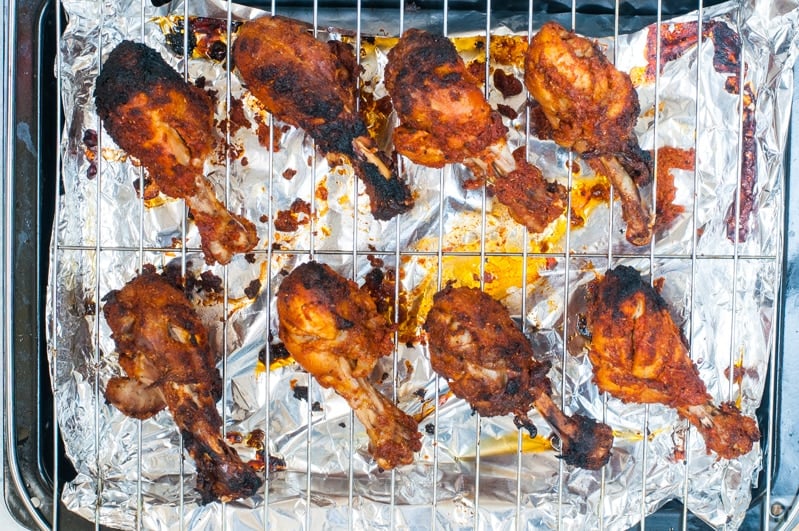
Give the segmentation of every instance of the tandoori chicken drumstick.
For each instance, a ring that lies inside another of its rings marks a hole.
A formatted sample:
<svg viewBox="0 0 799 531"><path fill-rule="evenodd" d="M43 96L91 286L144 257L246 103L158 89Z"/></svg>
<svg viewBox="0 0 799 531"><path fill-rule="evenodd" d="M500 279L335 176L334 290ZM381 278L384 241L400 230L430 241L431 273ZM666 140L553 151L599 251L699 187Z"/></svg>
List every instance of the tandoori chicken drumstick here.
<svg viewBox="0 0 799 531"><path fill-rule="evenodd" d="M393 142L398 152L418 164L438 168L450 163L463 163L479 178L487 177L493 184L497 199L508 207L512 217L532 231L539 232L565 211L567 190L562 185L545 181L539 169L520 157L512 157L506 142L507 130L499 113L491 108L485 98L479 82L468 70L453 44L448 38L417 29L408 29L389 52L385 75L385 85L400 121L393 133Z"/></svg>
<svg viewBox="0 0 799 531"><path fill-rule="evenodd" d="M572 149L583 157L594 170L608 177L620 195L623 217L627 224L626 234L627 240L636 245L646 245L652 238L653 217L641 198L638 186L645 184L652 178L647 155L641 150L633 131L640 112L638 96L628 75L616 69L594 42L565 29L555 22L546 22L531 40L525 60L525 84L547 121L539 130L563 147Z"/></svg>
<svg viewBox="0 0 799 531"><path fill-rule="evenodd" d="M376 219L386 220L413 208L413 197L408 187L397 175L392 161L379 151L356 107L357 65L352 49L337 41L322 42L314 38L303 23L280 16L264 16L244 23L239 29L233 48L233 60L245 85L267 110L280 120L303 129L314 139L319 150L326 154L342 156L349 160L358 176L365 185L372 213Z"/></svg>
<svg viewBox="0 0 799 531"><path fill-rule="evenodd" d="M252 250L258 242L255 226L247 219L229 212L216 196L212 186L203 175L203 164L213 148L213 109L210 97L202 90L188 83L154 50L141 43L122 41L109 54L98 77L94 94L97 111L106 130L118 146L140 161L162 192L171 197L184 199L199 231L206 262L228 264L234 255Z"/></svg>
<svg viewBox="0 0 799 531"><path fill-rule="evenodd" d="M586 322L590 340L589 357L593 365L595 381L600 389L626 402L645 403L661 403L676 409L679 414L695 425L704 438L708 451L713 450L721 457L732 459L749 452L760 436L756 421L744 415L730 402L715 406L695 365L690 358L684 338L672 319L666 301L649 284L644 282L636 269L619 265L588 285Z"/></svg>
<svg viewBox="0 0 799 531"><path fill-rule="evenodd" d="M197 471L197 487L204 503L215 500L229 501L250 496L261 486L262 480L251 467L243 462L235 450L227 445L221 433L222 420L215 404L222 394L222 382L215 364L214 354L209 347L207 332L184 293L151 270L146 270L119 290L110 292L104 299L103 312L117 347L119 362L126 376L110 378L105 391L105 398L127 416L145 420L167 407L183 435L186 449L194 460Z"/></svg>
<svg viewBox="0 0 799 531"><path fill-rule="evenodd" d="M377 310L375 303L368 293L327 266L316 262L308 262L296 267L281 283L277 297L277 307L279 319L279 336L295 360L325 388L331 388L347 401L365 428L370 441L369 451L381 469L387 470L413 462L414 453L421 449L421 437L416 421L400 409L372 385L368 379L379 358L391 354L393 347L392 338L394 329Z"/></svg>
<svg viewBox="0 0 799 531"><path fill-rule="evenodd" d="M427 316L424 328L427 333L432 367L440 375L448 380L450 388L455 395L468 401L475 411L486 417L514 413L517 426L529 426L528 411L534 406L551 426L561 441L561 457L569 464L592 470L600 469L608 461L613 441L612 429L606 425L579 414L567 416L552 402L550 381L547 376L549 364L536 361L530 343L513 321L506 307L478 288L453 287L449 285L434 296L434 304Z"/></svg>
<svg viewBox="0 0 799 531"><path fill-rule="evenodd" d="M468 70L453 44L447 37L416 29L407 29L389 53L384 75L386 87L400 121L393 133L393 142L398 152L419 164L430 167L441 167L454 161L469 164L478 175L492 170L491 164L500 165L506 174L514 168L505 145L507 130L499 113L491 108L485 98L479 82Z"/></svg>

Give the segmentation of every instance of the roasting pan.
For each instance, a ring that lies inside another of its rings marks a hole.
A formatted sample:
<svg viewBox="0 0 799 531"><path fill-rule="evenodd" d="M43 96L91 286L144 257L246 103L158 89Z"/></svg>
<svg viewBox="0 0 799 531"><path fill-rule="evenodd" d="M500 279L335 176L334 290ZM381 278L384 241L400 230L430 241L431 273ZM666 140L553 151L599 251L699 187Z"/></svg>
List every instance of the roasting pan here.
<svg viewBox="0 0 799 531"><path fill-rule="evenodd" d="M58 87L54 76L56 36L65 22L56 0L10 0L3 11L5 34L3 51L4 152L2 157L3 211L3 356L4 412L4 500L9 512L24 528L97 529L100 525L82 519L61 506L58 498L63 486L75 473L65 456L55 424L46 348L45 311L51 233L58 185L60 114ZM772 360L762 407L757 414L763 431L764 465L742 529L769 529L799 525L797 490L799 486L799 445L796 418L799 413L799 395L791 386L799 380L799 201L792 200L799 189L799 136L791 135L785 157L787 202L784 231L784 274L779 307L776 356ZM628 4L614 5L548 2L535 3L534 10L552 14L603 17L611 31L616 20L622 28L630 29L696 9L696 4L662 1L643 7ZM703 529L707 526L672 501L639 525L653 529ZM297 11L317 9L397 8L395 3L337 1L324 3L292 2ZM446 8L486 12L486 2L453 1ZM528 12L527 2L496 3L504 9ZM441 2L412 2L414 9L442 10ZM799 112L793 112L791 131L799 131ZM794 91L793 108L799 101L799 92Z"/></svg>

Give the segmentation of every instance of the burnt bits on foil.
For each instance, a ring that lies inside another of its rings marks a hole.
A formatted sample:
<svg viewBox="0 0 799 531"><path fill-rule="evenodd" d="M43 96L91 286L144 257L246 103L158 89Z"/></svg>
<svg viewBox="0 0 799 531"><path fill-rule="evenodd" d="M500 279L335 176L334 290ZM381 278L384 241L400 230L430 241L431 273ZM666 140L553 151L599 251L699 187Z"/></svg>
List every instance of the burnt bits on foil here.
<svg viewBox="0 0 799 531"><path fill-rule="evenodd" d="M570 187L570 211L537 235L527 234L501 207L460 164L432 170L402 160L399 168L415 196L415 208L392 221L375 220L352 168L318 154L304 132L271 119L228 67L227 3L209 1L156 7L147 2L91 3L63 0L69 23L61 39L60 75L65 122L62 150L64 192L55 226L54 282L49 286L50 360L62 437L78 475L63 488L67 508L109 527L135 528L141 490L140 524L152 529L208 529L263 528L266 520L275 529L413 527L505 529L519 518L529 528L625 529L672 499L683 499L689 510L716 528L740 526L761 468L761 447L731 462L706 453L701 437L667 407L626 404L597 393L580 330L585 285L610 266L629 265L651 277L690 343L692 357L714 401L733 401L752 417L763 396L769 358L774 352L785 192L782 167L788 127L799 14L796 3L726 3L704 9L700 33L696 12L612 38L604 21L578 16L576 32L596 37L605 54L633 78L642 108L635 130L641 148L675 168L643 190L647 204L668 205L669 224L657 228L652 249L627 244L618 201L609 207L610 187L583 160L527 132L527 95L513 88L521 80L528 14L491 13L491 39L485 40L485 14L449 10L447 29L472 72L483 80L489 53L489 101L503 116L511 149L524 148L546 178ZM99 311L87 311L103 295L126 284L145 263L185 277L226 381L222 405L228 438L245 460L278 459L264 488L248 500L201 506L192 461L184 458L175 424L166 412L139 423L105 403L102 392L108 380L119 373L109 328ZM218 142L204 172L228 207L256 224L261 244L225 267L204 265L197 232L181 203L151 193L140 199L136 183L147 183L146 173L110 140L90 99L103 57L121 40L144 41L214 100ZM554 399L568 411L603 420L614 428L614 453L601 474L560 464L550 430L534 411L529 415L539 434L520 433L511 418L483 418L479 420L433 375L420 328L440 281L479 286L503 303L523 326L537 354L550 362ZM368 277L386 312L400 315L396 355L379 362L372 381L419 422L423 445L413 464L389 473L379 471L366 450L368 439L342 399L321 387L280 350L274 296L283 276L311 254L362 284ZM397 10L318 10L319 35L357 45L362 66L360 104L379 146L388 148L394 120L382 78L387 54L400 30ZM404 25L442 32L441 11L405 11ZM263 14L256 9L233 4L232 41L239 23ZM285 10L279 13L312 22L312 10ZM193 23L184 39L185 14Z"/></svg>

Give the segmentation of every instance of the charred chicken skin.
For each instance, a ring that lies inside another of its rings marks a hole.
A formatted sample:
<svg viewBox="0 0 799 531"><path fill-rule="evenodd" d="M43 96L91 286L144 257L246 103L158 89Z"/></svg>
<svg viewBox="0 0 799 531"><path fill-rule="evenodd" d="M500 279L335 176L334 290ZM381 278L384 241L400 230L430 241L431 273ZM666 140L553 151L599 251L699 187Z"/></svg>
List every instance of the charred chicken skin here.
<svg viewBox="0 0 799 531"><path fill-rule="evenodd" d="M202 90L186 82L156 51L139 42L123 41L109 53L98 78L94 94L97 111L106 130L118 146L140 161L162 192L171 197L185 200L200 234L203 251L207 262L229 263L234 255L252 250L258 242L255 226L249 220L229 212L216 196L212 186L203 175L203 165L213 148L213 109L210 97Z"/></svg>
<svg viewBox="0 0 799 531"><path fill-rule="evenodd" d="M430 167L441 167L448 163L463 162L481 166L483 170L503 151L507 131L498 112L492 109L485 99L478 80L470 73L452 43L447 37L416 29L408 29L389 52L384 76L386 87L401 123L394 130L393 142L398 152L419 164ZM506 162L500 159L496 163Z"/></svg>
<svg viewBox="0 0 799 531"><path fill-rule="evenodd" d="M562 185L545 181L539 169L511 154L506 144L507 130L499 113L491 108L485 98L479 82L467 68L452 42L448 38L417 29L408 29L389 52L385 75L385 84L401 123L393 131L393 142L398 152L418 164L436 168L452 163L464 163L476 176L492 178L497 199L508 207L512 217L532 231L539 232L565 211L567 190Z"/></svg>
<svg viewBox="0 0 799 531"><path fill-rule="evenodd" d="M745 416L731 403L724 403L716 407L688 353L685 340L672 319L666 301L648 284L643 281L636 269L620 265L588 286L586 322L591 341L588 353L594 368L595 381L600 389L626 402L664 404L673 408L696 427L705 439L706 447L724 458L732 459L749 452L761 436L755 420Z"/></svg>
<svg viewBox="0 0 799 531"><path fill-rule="evenodd" d="M571 149L584 157L594 170L607 176L621 197L623 217L627 224L626 238L635 245L645 245L651 240L653 220L651 214L642 200L638 187L651 180L651 170L648 157L640 148L633 130L641 109L637 94L628 75L616 69L593 41L566 30L555 22L547 22L531 40L525 60L525 85L539 106L535 110L547 119L538 127L540 136L550 137L561 146Z"/></svg>
<svg viewBox="0 0 799 531"><path fill-rule="evenodd" d="M373 216L377 219L386 220L411 209L413 200L409 187L397 177L392 161L379 151L356 107L357 63L351 48L337 41L324 43L314 38L303 23L279 16L265 16L245 23L240 27L233 49L233 60L245 85L267 110L280 120L305 130L315 141L320 151L326 154L342 156L350 161L357 175L365 185Z"/></svg>
<svg viewBox="0 0 799 531"><path fill-rule="evenodd" d="M120 289L105 296L103 312L117 347L120 365L127 376L110 378L104 394L108 402L130 417L146 420L167 407L183 435L185 447L194 460L197 471L197 487L204 503L215 500L227 501L252 496L262 484L261 478L226 443L221 433L222 420L216 406L222 392L222 383L213 354L208 344L207 332L184 293L153 271L147 270Z"/></svg>
<svg viewBox="0 0 799 531"><path fill-rule="evenodd" d="M279 319L279 336L295 360L325 388L331 388L347 401L364 427L370 441L369 450L380 468L386 470L413 462L414 453L421 449L421 435L418 430L417 422L376 389L368 379L379 358L392 352L393 327L378 313L375 303L366 291L338 274L329 266L315 262L308 262L297 267L281 282L277 297L277 307Z"/></svg>
<svg viewBox="0 0 799 531"><path fill-rule="evenodd" d="M561 440L561 456L568 464L592 470L600 469L609 460L613 437L610 427L582 415L567 416L552 402L550 381L547 376L549 365L536 360L528 340L515 324L504 306L481 290L475 288L455 287L451 285L434 295L434 304L427 316L424 328L427 333L432 367L440 375L448 380L450 388L455 395L468 401L475 411L486 416L514 414L516 425L525 427L531 425L527 412L534 406L551 426Z"/></svg>

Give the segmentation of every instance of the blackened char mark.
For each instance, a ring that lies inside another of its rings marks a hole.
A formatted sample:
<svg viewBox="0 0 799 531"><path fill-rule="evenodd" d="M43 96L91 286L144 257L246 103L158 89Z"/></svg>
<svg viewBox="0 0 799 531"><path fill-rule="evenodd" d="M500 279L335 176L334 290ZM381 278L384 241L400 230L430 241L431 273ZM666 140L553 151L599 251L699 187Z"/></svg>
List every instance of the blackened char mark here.
<svg viewBox="0 0 799 531"><path fill-rule="evenodd" d="M366 193L370 199L370 206L373 217L379 220L388 220L411 209L414 204L413 194L405 181L400 178L394 168L393 162L379 153L375 153L381 160L385 166L389 168L391 175L387 178L383 175L377 166L357 156L353 161L354 171L364 184Z"/></svg>
<svg viewBox="0 0 799 531"><path fill-rule="evenodd" d="M227 21L223 19L203 17L189 17L189 31L186 40L187 50L184 50L184 36L185 20L180 16L165 34L165 42L168 48L174 53L181 56L185 54L190 56L194 55L211 59L220 62L225 61L227 54ZM231 32L235 33L242 23L234 20L231 24ZM158 0L153 0L155 6ZM168 3L162 0L161 4Z"/></svg>
<svg viewBox="0 0 799 531"><path fill-rule="evenodd" d="M706 24L710 27L710 35L714 43L714 67L717 72L724 73L738 74L740 70L740 63L741 41L740 36L727 25L720 22L717 21Z"/></svg>
<svg viewBox="0 0 799 531"><path fill-rule="evenodd" d="M226 445L220 445L221 453L199 439L189 430L181 430L185 447L195 461L197 468L196 488L201 493L201 501L203 505L219 500L218 492L231 492L246 497L253 495L262 485L263 481L250 465L242 463L235 450Z"/></svg>
<svg viewBox="0 0 799 531"><path fill-rule="evenodd" d="M751 227L751 217L755 210L755 190L757 182L757 148L755 112L756 108L756 96L750 82L744 86L743 105L743 121L740 187L738 194L739 213L738 221L736 225L736 200L732 201L727 210L725 221L727 232L727 238L733 243L746 241Z"/></svg>
<svg viewBox="0 0 799 531"><path fill-rule="evenodd" d="M714 56L713 63L715 71L722 73L739 74L741 42L740 36L726 24L720 21L710 21L703 24L702 38L711 39L714 44ZM678 59L698 43L698 22L685 22L684 23L668 24L661 25L660 68L661 73L668 62ZM646 55L647 62L646 73L646 80L652 82L655 78L655 72L658 58L657 37L657 26L653 25L649 27L647 38Z"/></svg>
<svg viewBox="0 0 799 531"><path fill-rule="evenodd" d="M644 293L647 299L647 305L653 312L658 312L668 308L667 303L658 292L651 288L648 283L644 282L640 274L635 268L627 266L619 266L606 272L606 281L590 286L590 297L605 301L620 301L612 307L614 319L620 320L625 317L621 309L622 303L640 292Z"/></svg>
<svg viewBox="0 0 799 531"><path fill-rule="evenodd" d="M757 162L756 119L756 93L751 83L746 83L743 87L743 106L741 152L740 187L737 196L728 207L725 217L727 238L733 243L746 241L751 228L751 217L755 210L755 190L757 182L756 168ZM711 39L714 45L713 66L716 72L729 75L726 80L724 88L729 94L737 95L741 93L741 55L742 43L739 34L726 23L719 21L710 21L703 24L702 37ZM661 72L667 62L679 58L689 49L698 43L698 22L661 25L660 68ZM654 80L657 61L657 27L653 26L649 28L647 44L647 62L646 79L650 81ZM743 72L745 77L747 68L744 63ZM736 220L736 208L739 214Z"/></svg>

